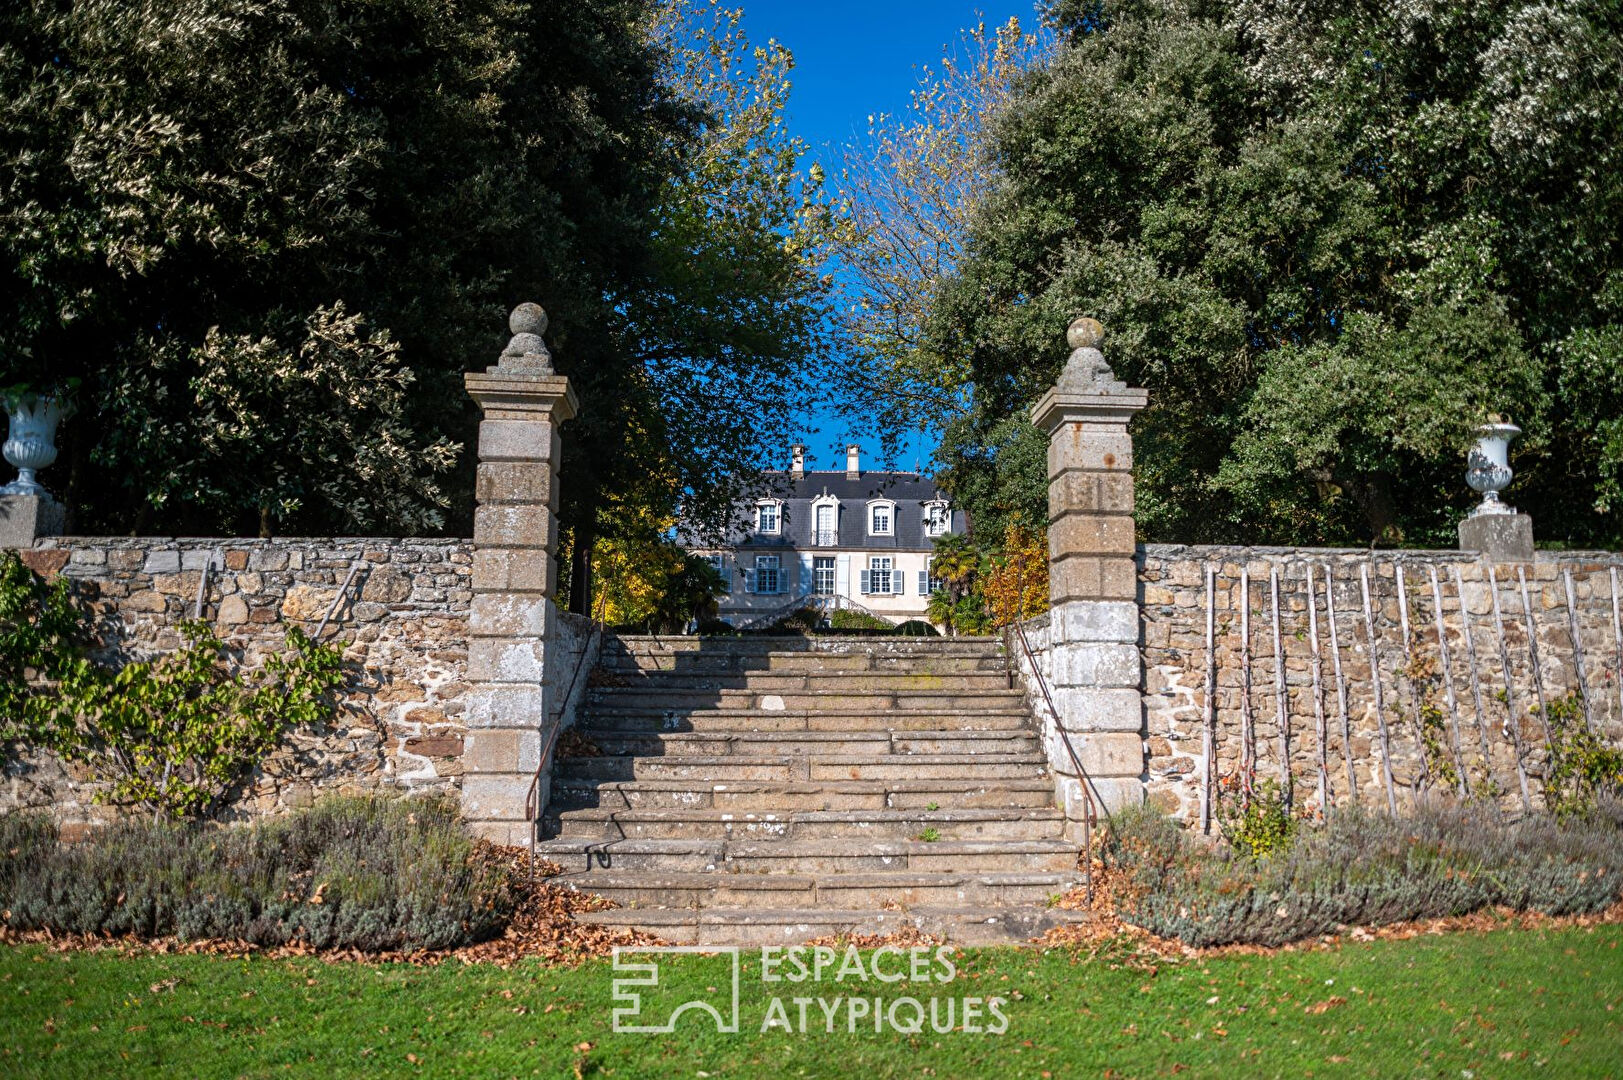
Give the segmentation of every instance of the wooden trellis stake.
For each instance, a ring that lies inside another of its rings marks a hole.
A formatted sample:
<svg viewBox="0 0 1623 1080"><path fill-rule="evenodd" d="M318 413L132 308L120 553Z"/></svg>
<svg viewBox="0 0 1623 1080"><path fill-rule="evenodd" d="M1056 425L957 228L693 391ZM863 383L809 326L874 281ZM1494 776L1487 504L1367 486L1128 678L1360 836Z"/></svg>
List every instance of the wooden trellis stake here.
<svg viewBox="0 0 1623 1080"><path fill-rule="evenodd" d="M1314 582L1313 566L1310 562L1307 566L1306 594L1309 619L1312 689L1314 710L1317 763L1317 795L1320 812L1328 815L1329 785L1327 771L1327 730L1322 677L1322 658L1316 612L1317 604Z"/></svg>
<svg viewBox="0 0 1623 1080"><path fill-rule="evenodd" d="M1350 721L1348 709L1346 680L1343 673L1334 607L1333 578L1331 568L1326 565L1325 582L1326 606L1334 674L1337 692L1338 716L1342 737L1343 753L1347 775L1349 800L1355 807L1358 801L1358 790L1355 767L1350 741Z"/></svg>
<svg viewBox="0 0 1623 1080"><path fill-rule="evenodd" d="M1514 747L1515 760L1524 809L1531 810L1530 790L1526 774L1523 746L1520 734L1517 699L1504 627L1494 567L1489 563L1488 571L1494 618L1506 690L1507 720L1504 730L1511 739Z"/></svg>
<svg viewBox="0 0 1623 1080"><path fill-rule="evenodd" d="M1289 711L1286 685L1285 662L1282 645L1278 569L1276 565L1270 565L1270 582L1272 637L1274 651L1276 718L1278 730L1280 760L1279 765L1281 795L1288 808L1292 802L1292 779L1290 765Z"/></svg>
<svg viewBox="0 0 1623 1080"><path fill-rule="evenodd" d="M1477 656L1474 641L1474 630L1464 588L1463 577L1457 564L1451 567L1460 609L1463 637L1466 647L1476 726L1478 732L1484 772L1492 780L1492 765L1487 733L1487 720L1483 703Z"/></svg>
<svg viewBox="0 0 1623 1080"><path fill-rule="evenodd" d="M1382 771L1389 812L1396 814L1396 797L1391 761L1390 737L1385 717L1378 648L1370 597L1368 563L1360 564L1360 581L1367 638L1374 705L1382 751Z"/></svg>
<svg viewBox="0 0 1623 1080"><path fill-rule="evenodd" d="M1429 582L1431 587L1439 652L1445 691L1445 700L1449 711L1451 732L1451 748L1458 790L1462 797L1468 793L1460 746L1458 708L1452 680L1451 661L1444 620L1440 586L1435 564L1428 563Z"/></svg>

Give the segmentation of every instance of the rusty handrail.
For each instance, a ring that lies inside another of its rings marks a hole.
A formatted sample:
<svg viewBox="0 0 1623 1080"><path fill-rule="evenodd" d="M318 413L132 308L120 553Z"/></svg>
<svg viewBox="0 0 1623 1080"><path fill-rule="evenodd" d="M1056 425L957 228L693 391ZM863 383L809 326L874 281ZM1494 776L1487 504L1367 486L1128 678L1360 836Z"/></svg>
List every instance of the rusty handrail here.
<svg viewBox="0 0 1623 1080"><path fill-rule="evenodd" d="M1107 821L1112 818L1097 790L1096 786L1082 764L1053 702L1050 690L1037 662L1021 621L1017 615L1010 623L1018 636L1033 677L1038 685L1053 721L1084 790L1085 812L1083 820L1084 828L1084 845L1083 862L1085 894L1090 907L1093 901L1093 884L1091 868L1092 854L1092 836L1095 823L1095 803L1105 814Z"/></svg>

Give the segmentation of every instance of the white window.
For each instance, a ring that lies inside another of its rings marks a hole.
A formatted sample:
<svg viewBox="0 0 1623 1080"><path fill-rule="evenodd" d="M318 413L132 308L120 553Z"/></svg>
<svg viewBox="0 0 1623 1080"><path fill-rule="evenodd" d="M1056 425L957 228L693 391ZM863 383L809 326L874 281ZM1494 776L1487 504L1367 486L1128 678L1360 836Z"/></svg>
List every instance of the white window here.
<svg viewBox="0 0 1623 1080"><path fill-rule="evenodd" d="M725 565L725 557L721 555L712 555L704 557L720 577L722 584L722 591L731 593L731 583L728 577Z"/></svg>
<svg viewBox="0 0 1623 1080"><path fill-rule="evenodd" d="M901 575L893 571L893 561L891 557L870 557L868 569L863 572L863 586L861 591L865 594L876 595L889 595L901 592Z"/></svg>
<svg viewBox="0 0 1623 1080"><path fill-rule="evenodd" d="M830 547L838 545L838 506L833 503L820 503L815 506L814 515L814 533L813 540L814 546Z"/></svg>
<svg viewBox="0 0 1623 1080"><path fill-rule="evenodd" d="M777 535L780 531L780 505L775 502L764 502L757 505L757 532L764 534Z"/></svg>
<svg viewBox="0 0 1623 1080"><path fill-rule="evenodd" d="M814 561L814 592L820 595L833 595L836 590L836 561L834 557L816 557Z"/></svg>
<svg viewBox="0 0 1623 1080"><path fill-rule="evenodd" d="M755 562L755 592L763 594L776 594L783 591L784 578L779 556L757 556Z"/></svg>
<svg viewBox="0 0 1623 1080"><path fill-rule="evenodd" d="M944 535L949 531L951 518L950 510L946 503L934 502L925 504L924 519L926 535L932 537L936 537Z"/></svg>
<svg viewBox="0 0 1623 1080"><path fill-rule="evenodd" d="M892 535L894 520L894 505L890 503L875 503L870 505L869 534L879 536L885 536Z"/></svg>

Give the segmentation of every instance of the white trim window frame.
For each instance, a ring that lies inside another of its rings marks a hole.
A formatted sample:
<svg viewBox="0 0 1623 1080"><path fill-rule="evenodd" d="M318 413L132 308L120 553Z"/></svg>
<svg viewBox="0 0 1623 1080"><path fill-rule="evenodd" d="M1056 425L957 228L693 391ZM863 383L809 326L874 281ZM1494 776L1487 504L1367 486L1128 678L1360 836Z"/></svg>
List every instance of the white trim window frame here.
<svg viewBox="0 0 1623 1080"><path fill-rule="evenodd" d="M778 594L784 591L784 576L780 555L758 555L755 559L755 569L754 576L756 592L763 595Z"/></svg>
<svg viewBox="0 0 1623 1080"><path fill-rule="evenodd" d="M888 500L876 500L867 505L867 531L869 536L894 536L896 529L896 503Z"/></svg>
<svg viewBox="0 0 1623 1080"><path fill-rule="evenodd" d="M756 505L756 532L761 535L777 536L782 534L783 504L777 500L761 500Z"/></svg>
<svg viewBox="0 0 1623 1080"><path fill-rule="evenodd" d="M835 496L824 495L812 500L812 546L817 547L837 547L839 543L839 529L840 507L839 501Z"/></svg>
<svg viewBox="0 0 1623 1080"><path fill-rule="evenodd" d="M815 556L813 566L813 575L814 581L813 592L818 595L834 595L837 588L837 566L835 556Z"/></svg>
<svg viewBox="0 0 1623 1080"><path fill-rule="evenodd" d="M947 535L951 530L951 512L949 504L939 499L924 503L924 530L927 537L933 538Z"/></svg>
<svg viewBox="0 0 1623 1080"><path fill-rule="evenodd" d="M894 590L893 581L895 573L893 558L889 556L872 556L869 558L868 575L869 587L867 591L871 595L892 595Z"/></svg>

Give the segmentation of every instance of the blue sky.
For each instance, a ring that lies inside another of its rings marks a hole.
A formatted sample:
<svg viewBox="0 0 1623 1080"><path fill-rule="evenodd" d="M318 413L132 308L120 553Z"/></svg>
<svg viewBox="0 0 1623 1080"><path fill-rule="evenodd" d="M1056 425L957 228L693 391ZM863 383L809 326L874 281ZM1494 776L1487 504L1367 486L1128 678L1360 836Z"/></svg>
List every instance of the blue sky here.
<svg viewBox="0 0 1623 1080"><path fill-rule="evenodd" d="M752 40L762 43L772 37L787 46L796 57L789 117L791 129L811 145L815 155L832 173L838 168L841 144L862 138L870 113L904 111L922 66L935 64L961 31L983 18L990 25L1000 24L1014 14L1026 25L1035 21L1034 0L871 0L739 0L745 8L745 24ZM868 461L878 452L877 431L848 430L843 418L825 415L808 417L808 426L820 429L808 437L814 468L844 468L843 446L849 439L862 445ZM935 439L914 437L895 464L909 470L917 459L927 470Z"/></svg>

